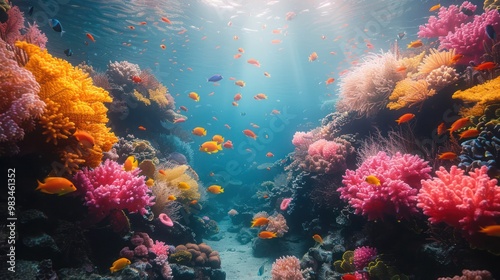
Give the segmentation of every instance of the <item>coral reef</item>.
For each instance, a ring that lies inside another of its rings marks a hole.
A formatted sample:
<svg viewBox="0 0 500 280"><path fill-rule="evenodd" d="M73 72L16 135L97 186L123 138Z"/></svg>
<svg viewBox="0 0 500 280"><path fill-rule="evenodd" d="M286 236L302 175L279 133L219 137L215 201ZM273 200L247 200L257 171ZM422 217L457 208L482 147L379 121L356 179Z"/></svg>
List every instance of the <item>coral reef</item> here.
<svg viewBox="0 0 500 280"><path fill-rule="evenodd" d="M415 81L410 79L405 79L396 83L394 90L389 97L390 102L389 102L386 107L392 110L396 110L420 104L424 101L429 97L433 96L437 92L433 89L429 89L426 80L419 80Z"/></svg>
<svg viewBox="0 0 500 280"><path fill-rule="evenodd" d="M273 280L303 280L304 278L300 269L300 264L299 259L293 256L285 256L278 259L273 263L271 272Z"/></svg>
<svg viewBox="0 0 500 280"><path fill-rule="evenodd" d="M417 34L419 38L425 38L442 37L447 36L449 32L453 32L462 24L472 19L467 15L460 10L464 9L469 9L472 13L476 11L476 6L467 1L465 1L459 6L455 5L451 5L448 7L442 7L439 9L437 17L435 16L430 16L427 24L421 25L419 27L419 31Z"/></svg>
<svg viewBox="0 0 500 280"><path fill-rule="evenodd" d="M459 80L459 76L454 68L447 66L443 65L431 71L426 77L426 81L429 87L434 90L438 91L451 84Z"/></svg>
<svg viewBox="0 0 500 280"><path fill-rule="evenodd" d="M347 168L346 159L354 153L354 149L348 141L339 138L332 141L328 141L324 139L320 139L309 145L305 159L300 163L300 167L304 170L317 173L330 174L328 173L343 172Z"/></svg>
<svg viewBox="0 0 500 280"><path fill-rule="evenodd" d="M489 271L483 270L475 270L475 271L464 269L461 276L447 277L441 277L436 280L492 280L494 279Z"/></svg>
<svg viewBox="0 0 500 280"><path fill-rule="evenodd" d="M453 94L452 98L456 99L460 99L466 103L473 104L473 107L468 110L470 112L478 112L474 115L478 116L482 115L486 106L500 102L500 95L497 94L500 89L500 77L497 78L464 90L458 90Z"/></svg>

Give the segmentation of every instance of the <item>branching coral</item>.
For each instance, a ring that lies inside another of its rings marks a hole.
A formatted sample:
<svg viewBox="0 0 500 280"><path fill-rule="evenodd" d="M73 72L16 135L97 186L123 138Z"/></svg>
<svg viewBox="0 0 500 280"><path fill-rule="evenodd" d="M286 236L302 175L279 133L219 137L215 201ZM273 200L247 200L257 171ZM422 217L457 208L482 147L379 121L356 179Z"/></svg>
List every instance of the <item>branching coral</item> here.
<svg viewBox="0 0 500 280"><path fill-rule="evenodd" d="M454 32L457 27L471 19L469 16L462 12L461 13L462 9L466 9L472 12L472 13L476 11L476 6L467 1L464 1L461 6L453 5L448 6L450 7L442 7L439 9L437 17L435 16L430 16L427 24L419 26L419 32L417 33L419 38L426 37L424 38L442 37L448 35L449 32Z"/></svg>
<svg viewBox="0 0 500 280"><path fill-rule="evenodd" d="M421 103L427 99L428 97L432 96L437 92L433 89L428 89L428 83L424 80L419 80L415 81L410 79L405 79L397 83L395 88L389 98L390 101L387 105L388 109L395 110L416 105Z"/></svg>
<svg viewBox="0 0 500 280"><path fill-rule="evenodd" d="M275 232L278 237L282 237L286 232L288 232L289 227L287 225L285 217L282 214L278 213L267 217L269 221L265 229L267 231Z"/></svg>
<svg viewBox="0 0 500 280"><path fill-rule="evenodd" d="M33 75L27 70L18 66L18 64L12 59L14 54L6 49L4 42L0 40L0 65L2 65L2 71L0 71L0 143L9 142L13 144L18 141L23 139L26 130L34 127L33 121L40 117L45 107L45 103L41 101L38 95L40 88ZM17 151L13 149L9 151L4 151L12 154Z"/></svg>
<svg viewBox="0 0 500 280"><path fill-rule="evenodd" d="M500 102L500 94L497 93L500 91L500 77L497 78L464 90L457 91L453 94L452 98L456 99L460 99L467 103L475 103L474 107L470 108L470 112L477 112L475 116L481 115L487 105L494 104Z"/></svg>
<svg viewBox="0 0 500 280"><path fill-rule="evenodd" d="M299 259L293 256L286 256L278 259L273 263L271 271L272 277L273 280L304 280L300 268L300 263Z"/></svg>
<svg viewBox="0 0 500 280"><path fill-rule="evenodd" d="M40 98L47 104L39 122L44 130L43 134L47 137L46 141L55 145L63 158L65 153L77 154L79 158L85 160L85 166L95 167L101 162L102 152L110 150L112 145L117 141L116 137L106 125L108 119L106 115L107 109L103 103L112 101L109 95L104 89L93 86L92 80L87 75L64 60L52 57L46 50L42 50L37 46L24 42L17 42L16 46L24 50L30 58L25 67L32 72L41 87L39 94ZM93 147L85 147L77 141L72 136L76 129L85 131L93 137L95 142Z"/></svg>
<svg viewBox="0 0 500 280"><path fill-rule="evenodd" d="M403 78L403 74L396 71L399 65L395 55L391 53L385 53L380 55L372 54L367 56L363 62L342 78L339 84L340 88L340 99L337 104L337 109L341 112L355 111L360 116L373 117L382 109L387 105L388 97L394 89L397 82Z"/></svg>
<svg viewBox="0 0 500 280"><path fill-rule="evenodd" d="M343 187L338 188L342 199L346 200L355 209L355 213L367 216L368 220L373 220L384 219L385 216L394 216L399 219L404 218L409 218L412 214L419 213L416 207L418 190L420 187L420 180L430 178L429 172L432 170L427 163L415 155L397 153L391 157L387 156L384 152L380 152L375 156L366 159L356 171L347 170L343 178ZM380 181L379 185L367 182L367 176L374 176Z"/></svg>
<svg viewBox="0 0 500 280"><path fill-rule="evenodd" d="M141 73L140 67L136 64L125 61L118 62L116 61L109 64L108 69L106 73L109 78L111 83L120 86L128 85L129 86L133 85L133 80L132 82L131 77L139 77Z"/></svg>
<svg viewBox="0 0 500 280"><path fill-rule="evenodd" d="M436 177L422 181L422 187L418 195L418 202L417 206L422 209L425 215L429 216L429 221L433 224L443 222L462 231L464 235L469 236L477 234L481 227L496 224L500 216L500 189L497 185L497 179L490 179L487 173L487 167L483 166L470 172L469 175L464 175L464 171L460 169L456 166L452 166L448 172L443 166L436 173Z"/></svg>

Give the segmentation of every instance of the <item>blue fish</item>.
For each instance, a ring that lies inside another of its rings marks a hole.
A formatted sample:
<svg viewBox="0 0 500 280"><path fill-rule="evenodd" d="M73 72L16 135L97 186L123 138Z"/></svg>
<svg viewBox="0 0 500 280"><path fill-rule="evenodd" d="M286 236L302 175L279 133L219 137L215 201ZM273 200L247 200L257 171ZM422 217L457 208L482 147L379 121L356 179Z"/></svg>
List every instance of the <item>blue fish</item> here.
<svg viewBox="0 0 500 280"><path fill-rule="evenodd" d="M73 53L71 49L68 49L64 50L65 55L69 57L70 55L71 57Z"/></svg>
<svg viewBox="0 0 500 280"><path fill-rule="evenodd" d="M492 25L489 24L485 26L485 30L486 34L491 40L495 40L496 38L496 33Z"/></svg>
<svg viewBox="0 0 500 280"><path fill-rule="evenodd" d="M61 37L62 36L64 32L61 23L56 19L49 19L49 24L52 29L57 32L61 33Z"/></svg>
<svg viewBox="0 0 500 280"><path fill-rule="evenodd" d="M217 82L223 79L223 77L221 75L217 74L215 75L214 75L208 79L208 82Z"/></svg>

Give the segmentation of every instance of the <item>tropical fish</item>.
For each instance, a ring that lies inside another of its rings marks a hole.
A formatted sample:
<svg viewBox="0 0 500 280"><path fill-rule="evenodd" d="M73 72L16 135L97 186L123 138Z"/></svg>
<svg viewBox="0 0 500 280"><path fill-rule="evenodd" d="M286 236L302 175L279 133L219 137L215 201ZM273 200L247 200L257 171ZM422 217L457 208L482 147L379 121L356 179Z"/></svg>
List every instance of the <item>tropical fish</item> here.
<svg viewBox="0 0 500 280"><path fill-rule="evenodd" d="M198 94L195 92L190 92L188 95L188 97L194 100L194 101L199 102L200 98Z"/></svg>
<svg viewBox="0 0 500 280"><path fill-rule="evenodd" d="M399 125L403 123L405 123L411 120L415 117L415 115L410 113L408 113L401 116L401 117L396 120L396 121L398 124Z"/></svg>
<svg viewBox="0 0 500 280"><path fill-rule="evenodd" d="M123 269L127 266L131 264L131 262L129 259L125 258L121 258L112 263L112 267L110 267L110 272L113 273L119 271Z"/></svg>
<svg viewBox="0 0 500 280"><path fill-rule="evenodd" d="M166 176L166 172L163 170L159 170L158 172L162 175Z"/></svg>
<svg viewBox="0 0 500 280"><path fill-rule="evenodd" d="M196 127L192 130L192 134L198 136L206 136L206 129L202 127Z"/></svg>
<svg viewBox="0 0 500 280"><path fill-rule="evenodd" d="M266 95L263 93L259 93L255 95L254 98L254 99L259 100L268 99L267 95Z"/></svg>
<svg viewBox="0 0 500 280"><path fill-rule="evenodd" d="M145 183L148 187L152 187L154 184L154 179L150 178L148 180L147 179Z"/></svg>
<svg viewBox="0 0 500 280"><path fill-rule="evenodd" d="M404 38L406 34L406 32L400 32L399 34L398 32L398 37L400 40Z"/></svg>
<svg viewBox="0 0 500 280"><path fill-rule="evenodd" d="M271 76L268 72L264 72L264 76L270 78Z"/></svg>
<svg viewBox="0 0 500 280"><path fill-rule="evenodd" d="M127 157L123 166L123 169L126 171L130 171L136 169L138 166L138 162L134 155L130 155L132 156Z"/></svg>
<svg viewBox="0 0 500 280"><path fill-rule="evenodd" d="M135 83L141 83L142 81L142 79L138 76L134 76L136 75L130 77L130 79Z"/></svg>
<svg viewBox="0 0 500 280"><path fill-rule="evenodd" d="M173 201L178 199L173 195L170 195L167 197L167 200Z"/></svg>
<svg viewBox="0 0 500 280"><path fill-rule="evenodd" d="M49 26L55 31L61 33L61 37L65 32L62 27L61 23L56 19L49 19L48 22L49 22Z"/></svg>
<svg viewBox="0 0 500 280"><path fill-rule="evenodd" d="M270 43L275 44L279 44L283 41L278 39L274 39L270 41L272 42Z"/></svg>
<svg viewBox="0 0 500 280"><path fill-rule="evenodd" d="M217 82L223 79L223 77L221 75L217 74L215 75L214 75L207 80L209 82Z"/></svg>
<svg viewBox="0 0 500 280"><path fill-rule="evenodd" d="M265 270L265 265L267 262L267 261L265 262L259 267L257 275L260 276L262 276L264 274Z"/></svg>
<svg viewBox="0 0 500 280"><path fill-rule="evenodd" d="M500 237L500 225L488 225L490 226L482 227L481 226L481 230L478 232L484 233L489 236L491 236Z"/></svg>
<svg viewBox="0 0 500 280"><path fill-rule="evenodd" d="M485 30L486 34L491 40L495 40L496 38L496 32L491 24L489 24L485 26Z"/></svg>
<svg viewBox="0 0 500 280"><path fill-rule="evenodd" d="M275 115L279 115L281 112L279 110L273 109L271 112L271 114Z"/></svg>
<svg viewBox="0 0 500 280"><path fill-rule="evenodd" d="M245 52L243 48L238 48L238 52L240 53L244 53Z"/></svg>
<svg viewBox="0 0 500 280"><path fill-rule="evenodd" d="M370 175L366 177L365 180L368 183L376 186L380 186L381 184L380 180L379 179L379 178L374 175Z"/></svg>
<svg viewBox="0 0 500 280"><path fill-rule="evenodd" d="M474 67L474 70L482 71L486 70L490 70L496 67L497 65L496 63L492 62L484 62Z"/></svg>
<svg viewBox="0 0 500 280"><path fill-rule="evenodd" d="M408 44L407 48L417 48L423 46L423 44L421 40L415 40L417 41L413 41Z"/></svg>
<svg viewBox="0 0 500 280"><path fill-rule="evenodd" d="M240 105L235 101L234 100L231 104L233 104L231 105L236 107Z"/></svg>
<svg viewBox="0 0 500 280"><path fill-rule="evenodd" d="M269 223L269 219L265 217L258 217L260 218L253 219L251 224L251 228L252 227L267 225Z"/></svg>
<svg viewBox="0 0 500 280"><path fill-rule="evenodd" d="M433 6L429 9L429 12L432 12L438 10L441 6L442 5L438 4Z"/></svg>
<svg viewBox="0 0 500 280"><path fill-rule="evenodd" d="M255 140L257 139L257 135L251 130L250 129L247 129L243 130L243 132L246 136L254 139Z"/></svg>
<svg viewBox="0 0 500 280"><path fill-rule="evenodd" d="M266 231L261 231L260 233L259 231L258 237L262 239L270 239L278 237L276 236L278 235L274 232Z"/></svg>
<svg viewBox="0 0 500 280"><path fill-rule="evenodd" d="M88 132L81 130L77 129L75 133L73 135L84 147L88 148L92 148L95 144L94 137L89 134Z"/></svg>
<svg viewBox="0 0 500 280"><path fill-rule="evenodd" d="M200 146L199 150L203 152L205 152L209 154L216 153L220 150L222 150L222 148L221 144L220 144L215 141L206 141Z"/></svg>
<svg viewBox="0 0 500 280"><path fill-rule="evenodd" d="M239 59L242 55L239 53L234 55L233 56L234 59Z"/></svg>
<svg viewBox="0 0 500 280"><path fill-rule="evenodd" d="M234 101L236 102L240 100L241 100L242 96L241 93L237 93L233 98Z"/></svg>
<svg viewBox="0 0 500 280"><path fill-rule="evenodd" d="M65 55L69 57L72 56L73 53L71 49L65 49L64 52Z"/></svg>
<svg viewBox="0 0 500 280"><path fill-rule="evenodd" d="M138 126L138 129L144 131L146 131L146 128L143 126Z"/></svg>
<svg viewBox="0 0 500 280"><path fill-rule="evenodd" d="M449 130L450 134L450 136L453 132L458 130L465 126L465 125L469 123L469 118L465 117L466 118L461 118L455 121L448 130Z"/></svg>
<svg viewBox="0 0 500 280"><path fill-rule="evenodd" d="M323 240L321 236L317 234L314 234L312 237L315 241L321 244L322 242L323 244Z"/></svg>
<svg viewBox="0 0 500 280"><path fill-rule="evenodd" d="M183 106L178 107L182 110L187 112L188 111L187 107Z"/></svg>
<svg viewBox="0 0 500 280"><path fill-rule="evenodd" d="M457 158L457 157L456 153L452 152L444 152L440 154L439 153L438 159L443 160L453 160Z"/></svg>
<svg viewBox="0 0 500 280"><path fill-rule="evenodd" d="M89 33L86 33L86 37L94 43L95 43L95 39L93 35Z"/></svg>
<svg viewBox="0 0 500 280"><path fill-rule="evenodd" d="M236 82L235 80L235 85L242 87L243 87L247 84L242 80L237 80Z"/></svg>
<svg viewBox="0 0 500 280"><path fill-rule="evenodd" d="M251 64L257 67L260 67L261 66L259 62L260 61L258 61L255 59L251 58L247 60L247 63Z"/></svg>
<svg viewBox="0 0 500 280"><path fill-rule="evenodd" d="M452 63L456 63L460 61L464 56L463 54L456 54L451 58L450 62Z"/></svg>
<svg viewBox="0 0 500 280"><path fill-rule="evenodd" d="M271 152L267 152L266 155L266 157L274 157L274 154Z"/></svg>
<svg viewBox="0 0 500 280"><path fill-rule="evenodd" d="M445 123L443 122L439 124L437 128L437 132L438 136L441 135L446 132Z"/></svg>
<svg viewBox="0 0 500 280"><path fill-rule="evenodd" d="M190 189L190 185L188 183L184 182L179 182L178 184L178 188L181 190L188 190Z"/></svg>
<svg viewBox="0 0 500 280"><path fill-rule="evenodd" d="M471 138L476 137L479 135L480 131L476 129L469 129L465 131L464 131L461 133L459 135L460 138L459 139Z"/></svg>
<svg viewBox="0 0 500 280"><path fill-rule="evenodd" d="M167 48L166 45L162 44L160 44L160 48L164 50Z"/></svg>
<svg viewBox="0 0 500 280"><path fill-rule="evenodd" d="M403 72L407 70L407 67L403 66L399 66L396 68L396 72Z"/></svg>
<svg viewBox="0 0 500 280"><path fill-rule="evenodd" d="M213 194L219 194L224 193L224 189L221 186L217 185L212 185L207 188L207 191Z"/></svg>
<svg viewBox="0 0 500 280"><path fill-rule="evenodd" d="M161 20L166 23L171 24L171 21L166 17L161 17Z"/></svg>
<svg viewBox="0 0 500 280"><path fill-rule="evenodd" d="M317 60L318 56L316 52L314 52L310 54L308 58L309 62L311 62Z"/></svg>
<svg viewBox="0 0 500 280"><path fill-rule="evenodd" d="M233 149L233 144L231 140L227 140L223 145L224 148L229 149Z"/></svg>
<svg viewBox="0 0 500 280"><path fill-rule="evenodd" d="M61 177L47 177L42 184L39 180L38 182L38 187L34 190L39 190L44 193L51 194L58 194L59 196L72 192L76 191L76 187L74 186L72 182L65 178Z"/></svg>
<svg viewBox="0 0 500 280"><path fill-rule="evenodd" d="M131 30L135 30L135 27L131 25L127 27Z"/></svg>
<svg viewBox="0 0 500 280"><path fill-rule="evenodd" d="M325 82L326 85L328 85L332 84L335 80L336 79L329 77L331 78L328 78Z"/></svg>
<svg viewBox="0 0 500 280"><path fill-rule="evenodd" d="M214 135L212 138L212 140L217 142L218 144L222 144L224 141L224 137L220 135Z"/></svg>

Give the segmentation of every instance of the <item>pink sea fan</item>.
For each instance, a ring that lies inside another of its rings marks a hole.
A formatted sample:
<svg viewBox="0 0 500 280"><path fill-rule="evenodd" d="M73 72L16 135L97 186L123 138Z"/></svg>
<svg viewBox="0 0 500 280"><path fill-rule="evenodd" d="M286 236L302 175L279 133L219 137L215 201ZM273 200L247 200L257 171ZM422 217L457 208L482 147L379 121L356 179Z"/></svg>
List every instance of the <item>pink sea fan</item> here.
<svg viewBox="0 0 500 280"><path fill-rule="evenodd" d="M359 247L354 250L353 261L355 266L357 270L363 270L368 264L370 262L377 256L377 252L376 248L365 246L361 247Z"/></svg>
<svg viewBox="0 0 500 280"><path fill-rule="evenodd" d="M497 187L497 179L491 179L487 174L487 167L483 166L470 172L469 175L464 175L464 171L455 166L451 166L449 173L443 166L436 173L436 177L422 181L422 187L418 195L418 202L417 206L422 209L425 215L429 216L429 220L432 224L443 222L451 226L462 230L466 236L476 234L482 227L498 223L500 216L500 187Z"/></svg>
<svg viewBox="0 0 500 280"><path fill-rule="evenodd" d="M77 192L83 195L89 210L90 215L98 221L105 217L114 209L121 210L125 209L132 213L139 212L142 216L148 212L146 207L154 204L150 189L145 185L145 176L137 176L142 171L138 168L131 171L125 171L122 166L115 162L107 159L104 163L92 170L85 168L75 174L74 178L77 188Z"/></svg>
<svg viewBox="0 0 500 280"><path fill-rule="evenodd" d="M45 49L48 39L44 33L40 30L36 22L32 24L28 23L28 27L27 27L22 39L32 44L39 46L41 49Z"/></svg>
<svg viewBox="0 0 500 280"><path fill-rule="evenodd" d="M0 38L0 64L2 68L0 72L0 143L5 142L15 142L23 139L25 134L26 129L33 126L31 122L42 114L46 104L38 98L40 87L31 72L19 66L13 58L13 53L7 50L4 42Z"/></svg>
<svg viewBox="0 0 500 280"><path fill-rule="evenodd" d="M455 49L456 53L462 54L466 57L474 60L479 63L480 62L480 58L484 53L483 41L488 41L489 39L485 31L486 25L491 25L498 34L500 31L500 16L497 10L490 10L478 16L475 16L473 21L462 25L453 32L448 33L445 37L441 37L439 49Z"/></svg>
<svg viewBox="0 0 500 280"><path fill-rule="evenodd" d="M367 216L368 220L372 220L383 219L385 215L394 216L398 219L404 218L408 218L413 214L419 212L416 206L418 189L421 187L420 180L430 178L429 173L431 169L427 162L415 155L397 153L390 158L385 152L380 152L375 156L369 157L364 161L356 171L347 170L343 178L343 187L337 188L341 194L341 198L347 201L355 209L355 213ZM377 177L380 181L380 185L371 184L366 181L366 177L371 175Z"/></svg>
<svg viewBox="0 0 500 280"><path fill-rule="evenodd" d="M471 12L475 12L476 6L467 1L464 1L461 6L453 5L448 6L450 7L441 7L438 12L437 16L430 16L427 24L419 26L419 30L417 34L419 38L429 38L446 36L450 32L454 32L461 24L467 22L473 18L460 11L463 9L467 9L471 11Z"/></svg>
<svg viewBox="0 0 500 280"><path fill-rule="evenodd" d="M0 38L4 40L7 44L13 45L21 36L21 31L24 27L24 18L23 14L17 6L13 6L7 13L9 17L6 23L0 23Z"/></svg>
<svg viewBox="0 0 500 280"><path fill-rule="evenodd" d="M286 256L278 259L273 263L271 271L272 277L273 280L303 280L304 278L302 275L300 268L300 263L299 259L294 256Z"/></svg>

